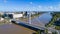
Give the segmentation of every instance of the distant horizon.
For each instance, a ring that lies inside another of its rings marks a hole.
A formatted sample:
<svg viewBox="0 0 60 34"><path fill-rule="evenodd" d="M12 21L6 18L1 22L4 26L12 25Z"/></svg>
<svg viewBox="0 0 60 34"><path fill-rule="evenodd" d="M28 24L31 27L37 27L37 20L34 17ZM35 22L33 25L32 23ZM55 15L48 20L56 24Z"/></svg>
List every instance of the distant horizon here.
<svg viewBox="0 0 60 34"><path fill-rule="evenodd" d="M60 12L60 11L33 11L36 12ZM0 11L1 12L24 12L26 11ZM26 12L31 12L32 11L28 11Z"/></svg>

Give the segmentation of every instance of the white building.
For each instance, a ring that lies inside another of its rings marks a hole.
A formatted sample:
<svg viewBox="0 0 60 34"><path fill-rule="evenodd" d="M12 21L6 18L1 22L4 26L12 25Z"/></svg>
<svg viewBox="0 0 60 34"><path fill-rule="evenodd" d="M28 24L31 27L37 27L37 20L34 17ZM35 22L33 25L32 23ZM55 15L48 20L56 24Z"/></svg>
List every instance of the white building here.
<svg viewBox="0 0 60 34"><path fill-rule="evenodd" d="M18 18L23 17L23 14L19 14L11 13L5 13L6 16L3 17L8 18Z"/></svg>
<svg viewBox="0 0 60 34"><path fill-rule="evenodd" d="M13 18L16 18L23 17L23 14L13 14Z"/></svg>

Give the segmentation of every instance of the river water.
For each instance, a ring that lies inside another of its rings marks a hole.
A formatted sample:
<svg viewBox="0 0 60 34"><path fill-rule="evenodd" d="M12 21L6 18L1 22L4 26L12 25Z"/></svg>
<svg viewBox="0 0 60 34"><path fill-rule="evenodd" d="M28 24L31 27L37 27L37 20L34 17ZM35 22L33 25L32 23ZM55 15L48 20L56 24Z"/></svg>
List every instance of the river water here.
<svg viewBox="0 0 60 34"><path fill-rule="evenodd" d="M3 24L5 25L0 25L0 34L31 34L35 32L35 31L29 29L24 27L13 24Z"/></svg>
<svg viewBox="0 0 60 34"><path fill-rule="evenodd" d="M46 13L45 13L41 15L40 16L35 18L31 20L31 24L38 26L46 26L44 25L50 22L48 21L50 21L52 17L50 13L50 12Z"/></svg>

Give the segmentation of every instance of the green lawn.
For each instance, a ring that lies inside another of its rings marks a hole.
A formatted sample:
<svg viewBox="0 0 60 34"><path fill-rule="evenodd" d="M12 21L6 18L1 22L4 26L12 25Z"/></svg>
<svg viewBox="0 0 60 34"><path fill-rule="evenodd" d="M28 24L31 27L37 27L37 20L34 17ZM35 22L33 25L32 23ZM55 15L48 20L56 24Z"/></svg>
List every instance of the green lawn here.
<svg viewBox="0 0 60 34"><path fill-rule="evenodd" d="M60 26L55 26L55 29L60 30Z"/></svg>

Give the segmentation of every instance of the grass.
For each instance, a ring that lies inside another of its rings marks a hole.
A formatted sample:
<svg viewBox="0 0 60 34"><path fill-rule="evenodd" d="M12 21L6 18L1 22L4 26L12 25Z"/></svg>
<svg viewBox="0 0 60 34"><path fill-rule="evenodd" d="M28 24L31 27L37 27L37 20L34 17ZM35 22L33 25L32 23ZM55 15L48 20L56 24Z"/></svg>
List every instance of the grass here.
<svg viewBox="0 0 60 34"><path fill-rule="evenodd" d="M52 32L52 34L59 34L56 32Z"/></svg>
<svg viewBox="0 0 60 34"><path fill-rule="evenodd" d="M60 30L60 26L55 26L55 29Z"/></svg>
<svg viewBox="0 0 60 34"><path fill-rule="evenodd" d="M48 34L48 29L45 29L45 33Z"/></svg>

